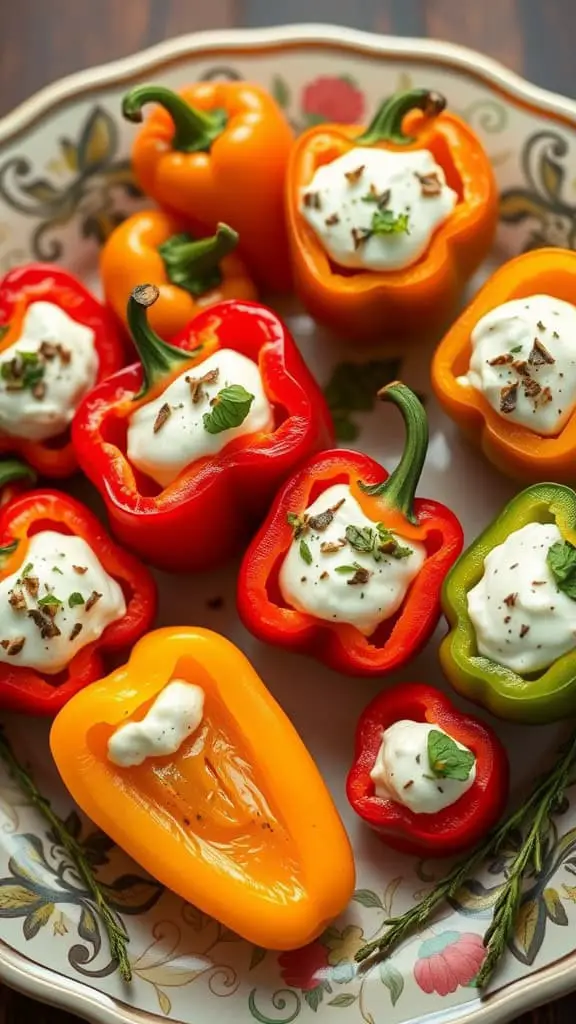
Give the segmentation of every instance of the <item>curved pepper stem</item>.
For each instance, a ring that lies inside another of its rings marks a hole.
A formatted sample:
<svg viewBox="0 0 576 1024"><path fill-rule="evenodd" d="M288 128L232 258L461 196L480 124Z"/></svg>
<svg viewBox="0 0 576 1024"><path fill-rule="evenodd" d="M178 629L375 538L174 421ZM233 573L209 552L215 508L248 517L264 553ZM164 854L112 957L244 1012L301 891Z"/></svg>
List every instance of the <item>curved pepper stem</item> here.
<svg viewBox="0 0 576 1024"><path fill-rule="evenodd" d="M415 142L415 137L403 134L402 127L404 118L410 110L419 109L423 111L427 117L434 117L438 115L445 109L446 103L445 97L434 91L423 89L414 89L407 91L395 93L381 104L367 130L353 141L358 145L372 145L382 142L389 142L399 145L407 145Z"/></svg>
<svg viewBox="0 0 576 1024"><path fill-rule="evenodd" d="M168 278L172 284L182 288L195 297L200 296L210 289L218 287L222 282L220 263L222 259L235 249L238 243L239 237L238 233L224 223L219 223L215 235L196 241L187 233L174 235L157 248L164 262Z"/></svg>
<svg viewBox="0 0 576 1024"><path fill-rule="evenodd" d="M400 511L411 524L419 525L414 510L415 493L419 482L427 453L429 437L427 416L422 404L414 392L401 382L396 381L379 390L377 396L380 400L392 402L399 408L404 420L406 432L406 439L403 454L396 468L383 483L368 486L359 480L359 486L364 493L381 498L388 505Z"/></svg>
<svg viewBox="0 0 576 1024"><path fill-rule="evenodd" d="M37 476L36 472L26 463L17 459L7 459L0 461L0 492L8 485L20 480L26 480L33 484L36 482ZM0 504L2 503L0 497Z"/></svg>
<svg viewBox="0 0 576 1024"><path fill-rule="evenodd" d="M123 97L122 112L124 117L133 122L142 122L142 108L145 103L154 102L163 107L170 116L174 125L174 134L172 142L172 149L188 153L210 150L212 144L224 130L227 124L228 116L226 110L216 109L210 113L197 109L186 102L180 95L164 86L149 84L145 84L134 88Z"/></svg>
<svg viewBox="0 0 576 1024"><path fill-rule="evenodd" d="M159 290L154 284L144 284L136 287L130 297L127 309L127 319L130 332L138 352L143 369L143 384L139 393L134 396L134 400L140 399L154 386L173 374L176 366L189 362L202 346L199 346L193 350L184 350L164 342L153 330L148 322L146 311L158 298Z"/></svg>

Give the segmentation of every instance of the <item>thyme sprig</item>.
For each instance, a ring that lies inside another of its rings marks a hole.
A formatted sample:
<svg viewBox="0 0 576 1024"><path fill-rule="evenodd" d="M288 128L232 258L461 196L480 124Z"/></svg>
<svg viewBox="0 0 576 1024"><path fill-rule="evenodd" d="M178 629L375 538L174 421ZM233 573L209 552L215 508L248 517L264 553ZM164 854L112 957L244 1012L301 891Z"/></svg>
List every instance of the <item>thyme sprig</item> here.
<svg viewBox="0 0 576 1024"><path fill-rule="evenodd" d="M132 973L127 951L128 935L113 913L86 857L83 847L71 834L62 820L53 810L49 802L41 793L31 776L19 762L2 730L0 728L0 759L6 767L10 775L34 807L39 811L58 837L61 846L65 849L91 896L108 936L112 957L117 961L120 974L125 983L131 981Z"/></svg>

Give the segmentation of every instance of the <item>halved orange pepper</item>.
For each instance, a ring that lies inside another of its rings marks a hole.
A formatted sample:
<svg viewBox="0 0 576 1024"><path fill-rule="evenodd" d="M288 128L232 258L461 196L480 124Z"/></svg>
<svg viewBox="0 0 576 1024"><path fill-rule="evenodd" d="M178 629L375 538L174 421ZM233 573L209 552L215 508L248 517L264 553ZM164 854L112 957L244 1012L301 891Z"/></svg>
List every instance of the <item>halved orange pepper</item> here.
<svg viewBox="0 0 576 1024"><path fill-rule="evenodd" d="M314 127L299 137L292 151L287 174L287 219L293 271L297 293L311 316L339 333L351 335L355 340L409 334L445 322L464 285L489 251L497 223L497 187L489 159L475 133L457 115L445 111L445 98L424 88L395 94L381 105L369 127L329 124ZM310 183L317 169L359 146L371 146L396 151L429 150L445 173L447 184L458 193L458 202L450 216L436 231L425 254L411 266L391 272L353 271L334 265L300 210L301 190Z"/></svg>
<svg viewBox="0 0 576 1024"><path fill-rule="evenodd" d="M158 301L149 309L149 321L154 331L165 340L170 340L206 307L228 299L257 300L258 294L243 262L234 251L239 239L237 232L225 224L218 224L215 235L205 238L194 237L182 219L162 210L145 210L132 215L114 229L100 253L100 272L106 299L120 320L128 327L126 311L128 298L136 286L145 281L159 287Z"/></svg>
<svg viewBox="0 0 576 1024"><path fill-rule="evenodd" d="M55 763L71 795L90 818L159 881L252 942L266 948L292 949L312 941L348 903L354 887L354 862L348 838L325 784L297 732L243 654L225 638L202 628L158 629L136 644L128 664L83 691L66 705L53 724L50 741ZM137 767L119 768L107 758L107 743L119 725L142 719L159 693L173 677L196 684L204 690L204 720L173 755L149 758Z"/></svg>
<svg viewBox="0 0 576 1024"><path fill-rule="evenodd" d="M543 248L520 255L497 270L478 293L441 341L434 355L431 372L434 391L445 412L460 426L467 437L480 447L489 460L501 471L514 478L527 483L549 481L572 484L576 481L576 409L559 435L544 437L522 425L511 422L493 408L476 388L458 382L458 378L468 371L471 354L471 333L478 321L494 308L511 300L528 297L535 294L545 294L573 303L576 290L576 252L557 248Z"/></svg>

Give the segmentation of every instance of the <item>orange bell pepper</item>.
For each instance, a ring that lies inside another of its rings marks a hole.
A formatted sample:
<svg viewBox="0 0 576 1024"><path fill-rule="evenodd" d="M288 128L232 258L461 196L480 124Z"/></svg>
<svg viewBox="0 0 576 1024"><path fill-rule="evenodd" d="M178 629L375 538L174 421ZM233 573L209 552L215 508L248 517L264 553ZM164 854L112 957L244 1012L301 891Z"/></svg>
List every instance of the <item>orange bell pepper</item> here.
<svg viewBox="0 0 576 1024"><path fill-rule="evenodd" d="M546 294L573 303L576 289L576 252L557 248L543 248L523 254L502 266L486 283L440 342L433 359L431 372L434 391L445 412L460 426L467 437L480 447L489 460L504 473L526 483L552 481L574 485L576 478L576 410L572 415L558 436L544 437L519 424L511 422L493 408L476 388L459 383L458 377L467 373L471 354L471 333L477 322L491 310L508 301L537 294Z"/></svg>
<svg viewBox="0 0 576 1024"><path fill-rule="evenodd" d="M337 332L366 340L411 333L445 322L465 283L489 252L497 222L497 187L489 159L476 135L457 115L444 111L445 101L441 95L421 88L395 94L381 105L369 127L329 124L314 127L300 136L293 149L287 171L287 209L290 249L297 293L311 315ZM395 151L429 150L444 171L448 185L458 193L458 201L452 213L436 231L425 254L411 266L389 272L355 271L334 266L313 230L300 212L301 190L310 183L318 167L331 162L357 146L372 146Z"/></svg>
<svg viewBox="0 0 576 1024"><path fill-rule="evenodd" d="M226 639L206 629L177 627L157 630L136 644L128 663L72 699L54 721L50 738L52 753L64 783L79 806L108 835L159 881L250 941L265 948L292 949L312 941L347 904L354 889L354 865L350 845L338 813L314 763L296 731L243 654ZM203 687L205 698L203 721L174 755L147 759L137 767L119 768L107 758L107 742L118 726L142 718L162 689L175 677Z"/></svg>
<svg viewBox="0 0 576 1024"><path fill-rule="evenodd" d="M159 288L158 301L149 309L149 321L153 330L166 341L178 333L204 308L227 299L258 300L257 291L242 261L233 251L238 243L238 234L225 224L219 224L213 237L194 239L180 219L162 210L147 210L135 214L123 221L110 235L100 254L100 272L106 300L127 327L127 298L138 284L144 281L154 284Z"/></svg>
<svg viewBox="0 0 576 1024"><path fill-rule="evenodd" d="M283 200L285 171L294 135L289 123L273 98L260 86L236 81L195 82L176 93L162 86L150 84L135 87L124 98L122 114L131 121L142 121L142 106L153 101L157 104L135 140L132 151L132 166L140 187L161 205L212 231L221 220L229 224L240 234L240 251L259 285L273 291L287 291L291 282Z"/></svg>

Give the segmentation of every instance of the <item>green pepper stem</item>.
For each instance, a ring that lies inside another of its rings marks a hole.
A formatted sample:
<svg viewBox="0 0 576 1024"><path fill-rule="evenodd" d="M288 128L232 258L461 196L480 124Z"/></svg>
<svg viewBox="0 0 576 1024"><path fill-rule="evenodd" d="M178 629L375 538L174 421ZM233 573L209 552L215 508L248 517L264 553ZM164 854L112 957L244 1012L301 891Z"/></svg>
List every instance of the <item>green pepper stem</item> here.
<svg viewBox="0 0 576 1024"><path fill-rule="evenodd" d="M400 145L407 145L415 141L414 137L403 134L402 125L405 116L411 109L421 109L427 117L435 117L444 110L446 103L445 97L434 91L423 89L414 89L395 93L381 104L367 130L354 140L356 145L373 145L380 142L390 142Z"/></svg>
<svg viewBox="0 0 576 1024"><path fill-rule="evenodd" d="M195 241L190 235L174 235L161 245L158 250L164 262L168 279L175 285L183 288L195 296L200 296L213 287L217 287L222 281L219 263L237 246L239 234L226 224L219 223L215 235Z"/></svg>
<svg viewBox="0 0 576 1024"><path fill-rule="evenodd" d="M154 284L145 284L135 287L128 302L127 311L128 326L143 367L143 386L134 399L142 398L151 387L161 382L172 373L177 366L188 362L199 349L189 350L180 349L165 342L155 333L148 322L146 311L159 297L159 290Z"/></svg>
<svg viewBox="0 0 576 1024"><path fill-rule="evenodd" d="M31 467L22 461L15 459L7 459L0 462L0 490L9 484L18 480L27 479L32 483L36 483L37 475Z"/></svg>
<svg viewBox="0 0 576 1024"><path fill-rule="evenodd" d="M134 88L123 97L122 112L124 117L133 122L140 122L142 118L142 106L149 102L154 102L162 106L171 117L175 129L172 144L173 149L183 152L193 152L210 150L212 144L226 127L227 115L225 111L218 109L208 113L191 106L178 94L166 87L152 84L145 84Z"/></svg>
<svg viewBox="0 0 576 1024"><path fill-rule="evenodd" d="M421 475L427 453L429 437L427 416L422 404L414 392L401 382L395 381L381 389L376 395L380 400L393 402L399 409L405 422L406 438L403 454L396 468L382 484L368 485L359 480L359 485L365 493L382 498L386 504L401 511L407 520L417 526L418 521L413 508L415 494Z"/></svg>

